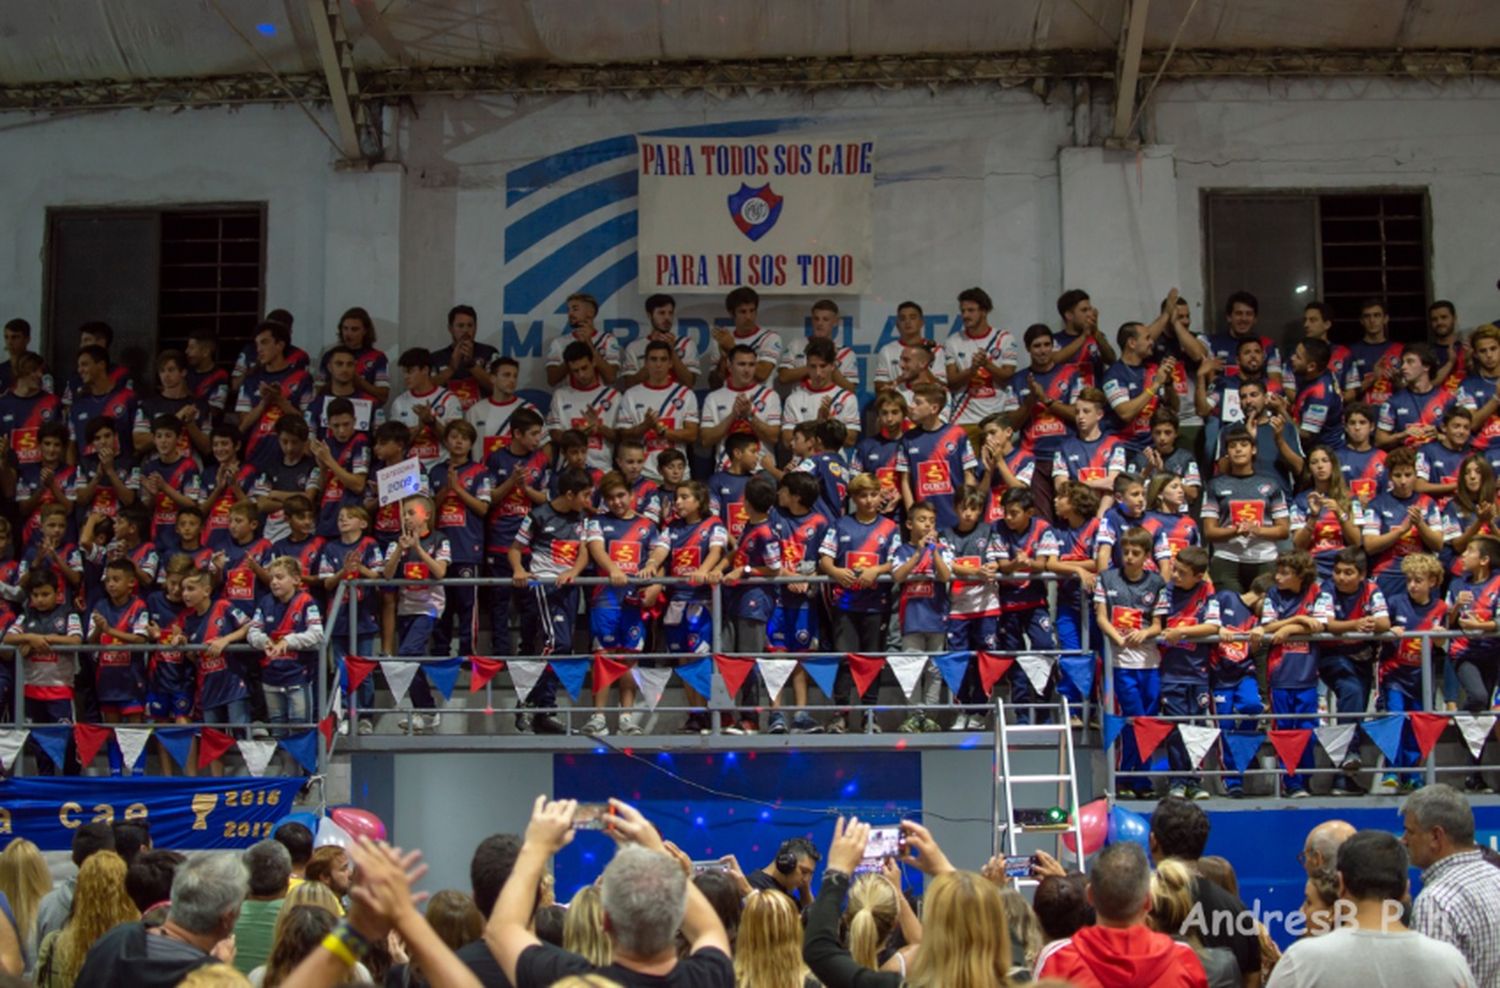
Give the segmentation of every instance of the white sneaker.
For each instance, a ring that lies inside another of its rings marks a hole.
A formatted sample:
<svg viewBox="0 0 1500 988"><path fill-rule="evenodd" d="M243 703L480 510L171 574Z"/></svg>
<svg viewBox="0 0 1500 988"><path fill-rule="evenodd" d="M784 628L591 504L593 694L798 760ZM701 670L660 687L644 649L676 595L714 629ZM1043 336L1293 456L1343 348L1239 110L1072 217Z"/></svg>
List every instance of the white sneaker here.
<svg viewBox="0 0 1500 988"><path fill-rule="evenodd" d="M347 737L350 731L348 719L345 717L338 720L337 733L341 736Z"/></svg>
<svg viewBox="0 0 1500 988"><path fill-rule="evenodd" d="M969 729L969 718L967 714L963 713L959 713L955 718L949 730L956 732L965 731Z"/></svg>
<svg viewBox="0 0 1500 988"><path fill-rule="evenodd" d="M373 734L375 726L373 720L363 717L358 719L357 732L359 736L367 736Z"/></svg>
<svg viewBox="0 0 1500 988"><path fill-rule="evenodd" d="M1382 795L1397 795L1399 792L1399 785L1397 779L1391 777L1381 778L1371 790L1373 794Z"/></svg>
<svg viewBox="0 0 1500 988"><path fill-rule="evenodd" d="M596 713L589 718L582 728L582 733L591 736L605 736L609 734L609 730L605 716L601 713Z"/></svg>
<svg viewBox="0 0 1500 988"><path fill-rule="evenodd" d="M441 715L437 713L426 715L418 714L414 716L413 731L418 734L432 734L439 728L441 721Z"/></svg>
<svg viewBox="0 0 1500 988"><path fill-rule="evenodd" d="M625 713L620 716L619 721L619 731L621 734L634 736L643 734L643 730L638 722L635 714L631 713Z"/></svg>

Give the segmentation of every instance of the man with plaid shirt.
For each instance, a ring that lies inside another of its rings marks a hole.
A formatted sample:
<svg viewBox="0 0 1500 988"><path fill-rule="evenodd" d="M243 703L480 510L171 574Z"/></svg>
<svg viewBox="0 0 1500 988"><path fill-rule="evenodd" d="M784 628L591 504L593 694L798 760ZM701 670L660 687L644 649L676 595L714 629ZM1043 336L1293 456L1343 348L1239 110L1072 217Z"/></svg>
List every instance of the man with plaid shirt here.
<svg viewBox="0 0 1500 988"><path fill-rule="evenodd" d="M1474 814L1462 793L1447 785L1433 784L1411 795L1403 806L1405 842L1413 865L1422 869L1423 888L1413 904L1409 927L1432 938L1452 944L1464 955L1477 985L1500 985L1500 871L1485 860L1475 842Z"/></svg>

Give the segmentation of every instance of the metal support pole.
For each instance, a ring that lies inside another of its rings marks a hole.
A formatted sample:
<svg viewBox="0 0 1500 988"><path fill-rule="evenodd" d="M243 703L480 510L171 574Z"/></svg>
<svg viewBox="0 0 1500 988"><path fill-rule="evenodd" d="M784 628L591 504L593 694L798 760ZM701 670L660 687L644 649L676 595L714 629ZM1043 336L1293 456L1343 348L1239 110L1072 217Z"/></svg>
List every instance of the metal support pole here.
<svg viewBox="0 0 1500 988"><path fill-rule="evenodd" d="M14 664L13 679L15 725L19 728L25 728L24 671L24 662L19 648L12 647L11 652L11 660ZM25 752L24 747L17 755L12 774L16 776L24 776Z"/></svg>
<svg viewBox="0 0 1500 988"><path fill-rule="evenodd" d="M1432 639L1424 635L1421 639L1421 693L1425 709L1433 710L1434 689L1432 663ZM1436 768L1435 764L1436 748L1435 744L1425 760L1425 783L1430 786L1436 782Z"/></svg>
<svg viewBox="0 0 1500 988"><path fill-rule="evenodd" d="M1113 674L1115 657L1112 642L1105 636L1101 636L1104 656L1103 671L1104 680L1101 690L1103 709L1101 718L1114 711L1115 707ZM1116 782L1117 768L1116 756L1119 741L1117 737L1114 743L1104 747L1107 791L1112 800L1117 790Z"/></svg>
<svg viewBox="0 0 1500 988"><path fill-rule="evenodd" d="M722 619L722 586L718 582L710 586L711 596L711 649L713 654L721 654L723 650ZM718 673L711 660L710 694L705 700L712 735L717 735L721 733L722 716L712 707L712 683L718 679Z"/></svg>

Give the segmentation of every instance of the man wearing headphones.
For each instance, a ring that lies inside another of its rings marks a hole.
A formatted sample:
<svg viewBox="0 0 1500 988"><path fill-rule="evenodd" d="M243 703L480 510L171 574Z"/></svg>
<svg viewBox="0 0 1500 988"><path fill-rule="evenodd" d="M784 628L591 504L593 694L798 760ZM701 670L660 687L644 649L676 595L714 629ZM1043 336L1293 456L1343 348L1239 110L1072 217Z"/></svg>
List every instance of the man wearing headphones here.
<svg viewBox="0 0 1500 988"><path fill-rule="evenodd" d="M817 862L821 860L821 854L809 839L801 837L785 840L780 846L773 862L748 876L747 881L752 888L762 890L777 890L790 897L798 904L799 910L809 907L812 902L811 881Z"/></svg>

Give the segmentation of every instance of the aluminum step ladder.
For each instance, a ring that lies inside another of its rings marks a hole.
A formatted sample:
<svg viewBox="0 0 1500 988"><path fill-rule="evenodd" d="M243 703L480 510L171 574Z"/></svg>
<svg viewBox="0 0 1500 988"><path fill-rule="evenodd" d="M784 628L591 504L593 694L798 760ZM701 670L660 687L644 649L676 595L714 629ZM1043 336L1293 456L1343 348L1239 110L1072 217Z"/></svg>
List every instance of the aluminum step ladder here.
<svg viewBox="0 0 1500 988"><path fill-rule="evenodd" d="M1072 832L1079 852L1076 856L1078 870L1085 871L1074 741L1070 721L1072 709L1068 699L1060 696L1051 711L1055 723L1007 724L1005 700L995 698L995 754L994 815L995 827L992 854L1019 855L1019 838L1026 833L1055 835L1053 855L1060 861L1064 860L1063 834ZM1015 774L1011 767L1010 745L1013 740L1033 737L1049 738L1054 744L1025 749L1029 751L1055 750L1057 771L1053 773L1033 774ZM1056 806L1069 808L1070 822L1064 826L1017 822L1017 809L1034 809L1039 802L1044 809ZM1029 877L1012 879L1018 887L1034 887L1039 880ZM1017 800L1017 788L1034 799ZM1047 708L1032 706L1033 714L1041 713Z"/></svg>

